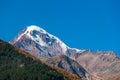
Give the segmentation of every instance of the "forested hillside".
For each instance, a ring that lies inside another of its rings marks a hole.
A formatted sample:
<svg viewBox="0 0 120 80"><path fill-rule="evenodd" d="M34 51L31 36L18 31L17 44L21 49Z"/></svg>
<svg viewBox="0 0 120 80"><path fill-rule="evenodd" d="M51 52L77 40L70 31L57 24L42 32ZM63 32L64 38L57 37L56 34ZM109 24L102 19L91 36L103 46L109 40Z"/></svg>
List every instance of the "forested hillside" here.
<svg viewBox="0 0 120 80"><path fill-rule="evenodd" d="M20 50L13 46L8 43L4 42L1 39L0 41L0 80L77 80L79 79L75 76L76 77L70 77L70 75L68 75L68 76L62 73L57 71L56 69L52 68L47 65L46 65L38 60L37 59L35 60L33 56L33 59L28 56L26 52Z"/></svg>

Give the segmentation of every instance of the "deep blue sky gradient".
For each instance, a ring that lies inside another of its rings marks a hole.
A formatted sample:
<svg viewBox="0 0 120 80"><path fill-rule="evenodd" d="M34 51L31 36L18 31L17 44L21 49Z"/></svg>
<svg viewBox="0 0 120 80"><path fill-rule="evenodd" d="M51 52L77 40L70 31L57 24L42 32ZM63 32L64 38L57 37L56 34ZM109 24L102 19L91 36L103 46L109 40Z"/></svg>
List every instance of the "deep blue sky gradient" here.
<svg viewBox="0 0 120 80"><path fill-rule="evenodd" d="M52 34L58 37L69 46L81 49L90 49L94 51L99 50L112 50L116 52L116 54L120 54L120 0L0 0L0 39L2 39L6 41L10 41L16 34L26 26L34 24L40 26Z"/></svg>

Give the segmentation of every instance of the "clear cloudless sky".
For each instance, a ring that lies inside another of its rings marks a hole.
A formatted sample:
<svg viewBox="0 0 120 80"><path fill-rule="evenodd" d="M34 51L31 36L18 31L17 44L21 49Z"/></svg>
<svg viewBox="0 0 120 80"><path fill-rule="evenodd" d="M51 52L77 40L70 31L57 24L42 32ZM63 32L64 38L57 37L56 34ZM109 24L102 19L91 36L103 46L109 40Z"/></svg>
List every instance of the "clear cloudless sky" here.
<svg viewBox="0 0 120 80"><path fill-rule="evenodd" d="M44 29L48 31L50 33L60 38L66 44L71 47L74 47L80 49L90 49L94 51L99 50L112 50L117 53L116 54L120 55L120 0L0 0L0 39L2 39L6 41L10 41L13 37L17 35L17 33L25 27L33 24L36 25L40 26Z"/></svg>

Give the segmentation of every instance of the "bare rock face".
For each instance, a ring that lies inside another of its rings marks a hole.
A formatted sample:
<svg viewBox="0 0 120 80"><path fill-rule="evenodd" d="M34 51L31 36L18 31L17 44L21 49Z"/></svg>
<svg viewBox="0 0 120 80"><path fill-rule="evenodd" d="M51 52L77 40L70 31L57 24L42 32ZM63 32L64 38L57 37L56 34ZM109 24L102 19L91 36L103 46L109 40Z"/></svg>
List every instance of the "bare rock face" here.
<svg viewBox="0 0 120 80"><path fill-rule="evenodd" d="M119 78L120 80L120 77L119 76L115 76L119 74L120 74L120 58L117 56L111 51L102 51L94 52L94 53L90 51L86 51L84 52L76 58L76 61L80 64L90 73L95 76L100 78L104 80L117 80L114 78Z"/></svg>
<svg viewBox="0 0 120 80"><path fill-rule="evenodd" d="M49 58L43 60L48 64L52 65L53 67L56 66L57 66L63 69L68 72L75 74L80 77L82 78L86 78L86 74L88 74L86 70L79 64L75 61L64 55L60 55L56 56Z"/></svg>

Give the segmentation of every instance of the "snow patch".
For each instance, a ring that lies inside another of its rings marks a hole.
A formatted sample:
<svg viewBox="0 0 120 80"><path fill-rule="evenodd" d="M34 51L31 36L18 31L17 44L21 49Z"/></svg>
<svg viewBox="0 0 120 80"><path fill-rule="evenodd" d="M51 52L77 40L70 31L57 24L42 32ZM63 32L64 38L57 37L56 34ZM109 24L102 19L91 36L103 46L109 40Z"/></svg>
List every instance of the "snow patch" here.
<svg viewBox="0 0 120 80"><path fill-rule="evenodd" d="M82 51L81 49L73 48L69 48L67 49L75 50L77 52L81 53L87 50L84 49Z"/></svg>
<svg viewBox="0 0 120 80"><path fill-rule="evenodd" d="M29 26L27 27L27 31L29 31L29 32L34 30L39 31L42 33L46 34L46 31L38 26L34 25Z"/></svg>
<svg viewBox="0 0 120 80"><path fill-rule="evenodd" d="M34 38L34 41L40 45L43 46L47 46L47 44L37 35L36 34L37 38Z"/></svg>

